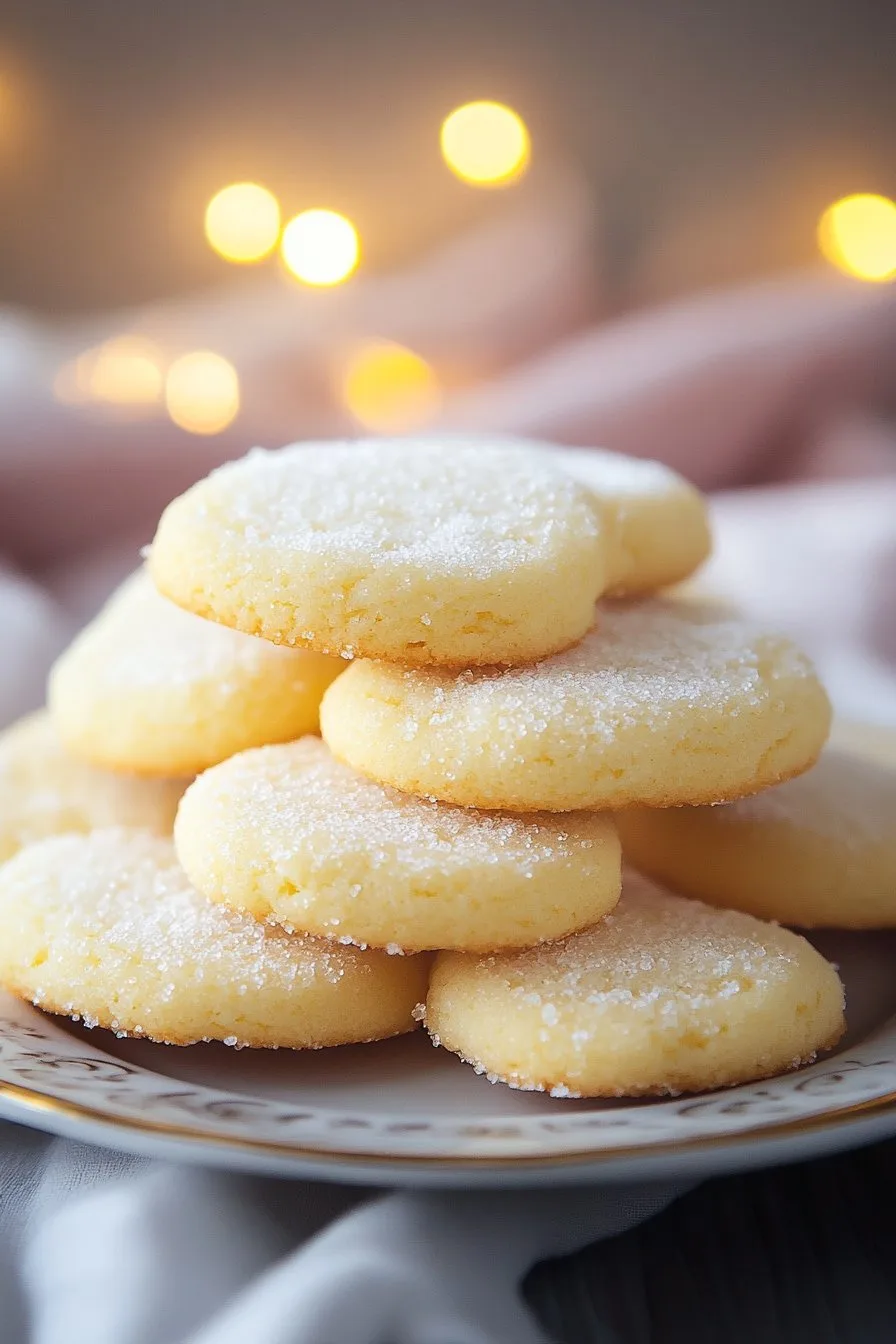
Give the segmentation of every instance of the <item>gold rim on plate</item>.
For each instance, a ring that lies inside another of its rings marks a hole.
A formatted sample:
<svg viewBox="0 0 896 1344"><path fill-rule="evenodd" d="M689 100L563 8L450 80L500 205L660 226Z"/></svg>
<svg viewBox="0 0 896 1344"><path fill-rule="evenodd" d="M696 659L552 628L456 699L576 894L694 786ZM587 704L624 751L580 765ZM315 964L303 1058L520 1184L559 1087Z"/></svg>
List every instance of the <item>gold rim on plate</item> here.
<svg viewBox="0 0 896 1344"><path fill-rule="evenodd" d="M896 1090L872 1098L832 1109L817 1116L760 1124L733 1134L696 1136L692 1138L623 1146L610 1149L583 1148L558 1154L540 1154L505 1156L404 1155L331 1149L320 1146L310 1148L243 1137L237 1138L160 1121L125 1119L79 1102L63 1101L50 1095L16 1084L0 1082L0 1100L11 1100L26 1111L59 1116L75 1121L84 1121L146 1137L165 1137L195 1145L211 1144L217 1148L319 1164L337 1162L343 1166L448 1167L455 1169L568 1167L581 1164L598 1165L704 1149L717 1150L801 1134L817 1134L847 1126L856 1119L896 1110Z"/></svg>

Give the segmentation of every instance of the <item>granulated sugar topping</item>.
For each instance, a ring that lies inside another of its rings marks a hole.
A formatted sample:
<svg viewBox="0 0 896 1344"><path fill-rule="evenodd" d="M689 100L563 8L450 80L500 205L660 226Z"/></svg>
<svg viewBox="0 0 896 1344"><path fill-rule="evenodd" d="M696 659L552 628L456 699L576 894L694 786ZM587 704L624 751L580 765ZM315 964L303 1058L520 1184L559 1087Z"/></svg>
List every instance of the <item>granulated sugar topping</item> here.
<svg viewBox="0 0 896 1344"><path fill-rule="evenodd" d="M169 995L189 988L189 982L218 982L231 994L234 987L299 986L319 976L336 985L349 965L363 960L357 950L296 937L205 899L189 883L175 859L172 842L148 833L114 828L94 832L88 836L65 836L46 841L18 857L15 870L17 899L41 912L47 924L47 971L100 960L108 983L114 983L117 972L129 977L137 966L150 969Z"/></svg>
<svg viewBox="0 0 896 1344"><path fill-rule="evenodd" d="M187 685L213 679L218 686L226 686L227 676L261 674L266 666L282 662L293 667L298 675L306 655L287 650L186 612L158 593L148 575L141 569L118 590L95 622L82 633L76 646L86 653L88 644L104 655L103 674L106 684L116 684L128 689Z"/></svg>
<svg viewBox="0 0 896 1344"><path fill-rule="evenodd" d="M597 925L562 942L484 961L498 969L510 988L518 980L514 993L540 1009L541 1022L549 1029L558 1022L558 1006L565 1001L583 1002L598 1008L620 1003L655 1014L675 1011L676 1007L692 1010L709 1007L711 1003L788 978L795 962L784 941L791 936L739 913L718 910L664 892L637 875L627 873L620 905Z"/></svg>
<svg viewBox="0 0 896 1344"><path fill-rule="evenodd" d="M366 854L372 864L396 864L405 878L479 869L498 864L529 875L541 865L555 865L607 840L603 820L591 813L510 815L490 813L435 803L380 785L335 760L320 739L308 737L299 742L242 753L203 777L192 789L228 818L228 828L244 843L244 825L251 828L274 861L302 853L308 875L330 866L337 855ZM222 831L218 851L226 861L227 837Z"/></svg>
<svg viewBox="0 0 896 1344"><path fill-rule="evenodd" d="M599 733L633 715L645 728L688 705L701 710L744 710L769 698L775 679L811 676L811 662L785 638L759 632L737 621L711 622L681 604L659 600L635 604L606 604L598 609L596 627L574 648L528 667L466 672L454 677L434 671L400 673L409 689L417 685L429 691L435 708L431 721L437 722L441 708L454 710L462 703L468 723L499 705L507 725L516 734L542 731L550 719L574 713L582 730Z"/></svg>
<svg viewBox="0 0 896 1344"><path fill-rule="evenodd" d="M486 439L447 444L437 438L294 445L271 453L257 450L241 461L218 469L204 485L204 508L217 513L226 502L226 524L235 537L253 546L269 546L296 555L332 556L342 563L357 561L360 577L373 566L424 569L434 575L456 570L461 557L466 572L479 577L523 568L555 552L558 534L571 528L580 534L596 536L600 526L585 489L552 462L548 454L495 445Z"/></svg>
<svg viewBox="0 0 896 1344"><path fill-rule="evenodd" d="M144 827L165 834L171 831L178 799L187 781L142 778L127 773L115 773L90 766L65 752L49 714L42 710L0 734L0 863L25 845L52 835L115 825Z"/></svg>

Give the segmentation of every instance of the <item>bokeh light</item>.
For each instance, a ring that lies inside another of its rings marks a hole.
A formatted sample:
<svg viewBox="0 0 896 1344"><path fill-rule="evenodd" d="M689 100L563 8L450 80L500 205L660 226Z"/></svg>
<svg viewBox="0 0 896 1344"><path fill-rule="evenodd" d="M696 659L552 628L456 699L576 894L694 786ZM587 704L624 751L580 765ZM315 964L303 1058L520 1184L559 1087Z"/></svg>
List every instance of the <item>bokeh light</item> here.
<svg viewBox="0 0 896 1344"><path fill-rule="evenodd" d="M0 67L0 149L14 140L16 124L18 120L18 110L11 77L7 70Z"/></svg>
<svg viewBox="0 0 896 1344"><path fill-rule="evenodd" d="M267 188L252 182L240 182L226 186L214 195L207 206L205 216L205 235L211 247L222 256L232 262L245 264L258 262L271 253L277 244L280 232L280 209L277 199Z"/></svg>
<svg viewBox="0 0 896 1344"><path fill-rule="evenodd" d="M0 52L0 153L11 158L26 148L40 120L40 101L35 77L6 52Z"/></svg>
<svg viewBox="0 0 896 1344"><path fill-rule="evenodd" d="M441 406L441 391L435 372L423 358L400 344L388 341L377 341L362 346L349 357L342 374L341 391L345 405L362 427L378 433L401 433L419 429L434 418Z"/></svg>
<svg viewBox="0 0 896 1344"><path fill-rule="evenodd" d="M526 125L517 113L505 105L489 101L478 101L466 104L453 111L442 124L440 139L442 154L449 168L464 181L479 186L504 186L519 178L528 166L530 155L530 138Z"/></svg>
<svg viewBox="0 0 896 1344"><path fill-rule="evenodd" d="M165 402L168 413L175 424L191 433L209 435L221 432L234 420L239 410L240 398L238 375L233 365L225 358L211 351L194 351L179 357L169 368L165 383Z"/></svg>
<svg viewBox="0 0 896 1344"><path fill-rule="evenodd" d="M281 244L282 257L286 266L295 277L307 284L317 286L331 286L341 283L349 277L357 267L360 250L358 235L352 222L332 209L307 209L291 219L284 228Z"/></svg>
<svg viewBox="0 0 896 1344"><path fill-rule="evenodd" d="M829 262L848 274L869 282L884 282L896 278L896 202L885 197L872 194L857 194L843 198L827 208L822 215L818 227L818 242L823 255Z"/></svg>
<svg viewBox="0 0 896 1344"><path fill-rule="evenodd" d="M58 400L68 404L99 404L124 410L136 411L160 403L163 386L162 354L156 345L140 336L124 334L86 351L60 368L54 383L54 392Z"/></svg>

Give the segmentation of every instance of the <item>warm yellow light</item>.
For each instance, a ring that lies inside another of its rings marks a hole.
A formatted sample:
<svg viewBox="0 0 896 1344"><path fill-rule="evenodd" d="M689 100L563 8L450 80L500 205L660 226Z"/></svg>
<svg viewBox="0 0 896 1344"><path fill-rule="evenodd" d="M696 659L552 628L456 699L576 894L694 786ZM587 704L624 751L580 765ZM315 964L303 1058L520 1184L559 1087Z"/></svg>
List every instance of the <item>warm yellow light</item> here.
<svg viewBox="0 0 896 1344"><path fill-rule="evenodd" d="M0 147L5 147L8 142L14 139L13 133L18 119L16 103L11 79L6 71L0 70Z"/></svg>
<svg viewBox="0 0 896 1344"><path fill-rule="evenodd" d="M54 383L54 391L58 400L71 404L97 403L124 409L152 406L160 401L163 383L161 355L156 345L137 336L124 335L112 339L97 347L88 350L61 368Z"/></svg>
<svg viewBox="0 0 896 1344"><path fill-rule="evenodd" d="M224 187L210 201L205 212L205 235L211 247L229 261L240 263L258 262L271 253L276 245L280 231L280 210L277 198L266 188L253 182L240 182Z"/></svg>
<svg viewBox="0 0 896 1344"><path fill-rule="evenodd" d="M196 351L181 356L169 368L165 384L165 401L170 418L180 427L192 433L210 435L223 431L236 417L240 404L238 375L232 364L220 355L209 351Z"/></svg>
<svg viewBox="0 0 896 1344"><path fill-rule="evenodd" d="M341 214L328 209L308 209L293 217L284 228L281 245L282 256L286 266L295 277L307 284L318 286L332 286L346 280L357 267L359 256L359 239L353 224Z"/></svg>
<svg viewBox="0 0 896 1344"><path fill-rule="evenodd" d="M527 168L530 156L530 138L526 125L517 113L503 104L487 101L477 101L459 107L448 116L442 124L440 140L443 157L453 172L464 181L481 186L504 186L517 179Z"/></svg>
<svg viewBox="0 0 896 1344"><path fill-rule="evenodd" d="M108 342L99 349L86 379L91 399L115 405L150 405L160 400L163 378L157 352L151 344L136 337L125 336Z"/></svg>
<svg viewBox="0 0 896 1344"><path fill-rule="evenodd" d="M32 82L21 70L7 67L0 69L0 153L15 152L25 147L39 115L39 109Z"/></svg>
<svg viewBox="0 0 896 1344"><path fill-rule="evenodd" d="M342 393L345 404L358 422L365 428L380 433L401 433L420 428L434 418L442 402L438 380L431 366L417 354L397 343L383 341L366 345L357 350L348 361L342 376Z"/></svg>
<svg viewBox="0 0 896 1344"><path fill-rule="evenodd" d="M883 282L896 278L896 201L875 194L856 194L833 203L823 214L818 227L819 246L826 259L843 271L866 281Z"/></svg>

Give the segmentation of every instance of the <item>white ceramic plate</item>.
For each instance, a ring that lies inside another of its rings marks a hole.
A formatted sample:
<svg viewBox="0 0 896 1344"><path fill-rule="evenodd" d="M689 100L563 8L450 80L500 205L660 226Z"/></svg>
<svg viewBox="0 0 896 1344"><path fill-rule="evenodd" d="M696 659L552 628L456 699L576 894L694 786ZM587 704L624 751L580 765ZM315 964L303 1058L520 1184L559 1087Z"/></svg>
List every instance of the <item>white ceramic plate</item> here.
<svg viewBox="0 0 896 1344"><path fill-rule="evenodd" d="M895 934L824 934L815 940L821 951L840 966L847 988L850 1035L837 1051L795 1074L704 1096L640 1102L562 1101L492 1085L445 1051L433 1049L423 1033L379 1044L308 1053L232 1051L222 1046L165 1047L80 1029L0 995L0 1115L76 1138L142 1153L278 1174L367 1183L457 1186L564 1184L700 1175L816 1155L896 1134L896 943Z"/></svg>

